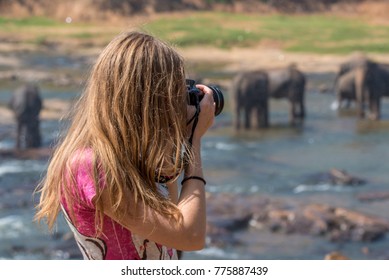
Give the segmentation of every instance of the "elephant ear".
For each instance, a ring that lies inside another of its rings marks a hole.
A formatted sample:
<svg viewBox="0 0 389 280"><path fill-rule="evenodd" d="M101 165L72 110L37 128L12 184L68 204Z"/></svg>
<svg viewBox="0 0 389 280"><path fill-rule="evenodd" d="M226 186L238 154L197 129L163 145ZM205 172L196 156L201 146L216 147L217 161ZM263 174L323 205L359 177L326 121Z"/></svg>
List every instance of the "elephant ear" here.
<svg viewBox="0 0 389 280"><path fill-rule="evenodd" d="M16 116L21 116L25 114L27 112L28 108L27 103L28 99L27 92L25 87L21 87L23 88L20 88L15 91L9 104L10 107L14 112Z"/></svg>

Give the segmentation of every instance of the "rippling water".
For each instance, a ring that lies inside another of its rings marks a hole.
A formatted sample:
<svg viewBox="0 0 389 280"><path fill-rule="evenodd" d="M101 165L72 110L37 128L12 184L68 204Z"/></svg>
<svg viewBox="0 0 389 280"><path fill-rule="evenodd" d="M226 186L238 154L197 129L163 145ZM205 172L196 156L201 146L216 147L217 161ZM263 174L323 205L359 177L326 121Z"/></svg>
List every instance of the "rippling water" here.
<svg viewBox="0 0 389 280"><path fill-rule="evenodd" d="M381 122L358 121L353 114L339 114L330 108L335 96L321 93L311 89L307 94L307 118L304 124L298 127L291 127L287 125L288 109L286 101L270 101L270 116L271 128L265 130L236 133L231 126L232 116L226 91L227 104L223 114L217 117L214 128L204 137L203 152L204 171L208 184L208 192L250 193L288 197L305 201L317 201L345 207L387 218L387 202L362 203L355 198L356 194L387 190L389 180L387 159L389 158L389 100L384 100L382 106L382 118ZM32 223L32 191L39 179L44 174L47 162L42 161L0 160L0 259L36 259L73 258L67 253L65 241L57 237L69 231L60 219L57 236L49 236L44 229ZM251 247L229 246L222 248L207 248L201 251L183 254L186 259L322 259L324 254L332 250L340 249L353 258L389 258L382 248L389 246L387 239L371 244L350 243L338 245L319 238L256 232L251 230L237 233L237 238L251 241ZM324 183L310 183L308 179L311 175L327 171L332 168L344 169L351 174L367 180L367 184L359 187L342 187ZM54 140L58 132L59 123L52 121L42 122L44 140L47 145ZM12 138L3 138L0 142L0 148L10 148L13 144ZM63 91L58 93L52 91L50 95L46 93L46 98L66 96ZM368 246L372 254L363 256L360 251L363 246ZM4 90L0 95L5 100L10 91ZM58 249L57 243L64 243L64 247Z"/></svg>

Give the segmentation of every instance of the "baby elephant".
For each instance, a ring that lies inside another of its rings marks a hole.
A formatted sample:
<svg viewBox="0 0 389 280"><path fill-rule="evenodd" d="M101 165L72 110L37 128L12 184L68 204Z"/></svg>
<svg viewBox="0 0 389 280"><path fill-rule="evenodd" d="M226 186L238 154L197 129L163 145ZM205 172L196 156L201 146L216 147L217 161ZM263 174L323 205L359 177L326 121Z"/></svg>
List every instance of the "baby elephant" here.
<svg viewBox="0 0 389 280"><path fill-rule="evenodd" d="M17 123L17 128L16 149L21 149L23 145L26 148L36 148L41 146L40 122L39 117L40 112L42 108L42 101L40 95L40 90L36 85L32 84L28 84L18 88L14 91L11 99L9 103L9 107L14 113L15 119Z"/></svg>
<svg viewBox="0 0 389 280"><path fill-rule="evenodd" d="M265 71L259 70L254 70L240 73L235 76L232 83L232 94L234 98L235 116L234 122L236 130L239 130L241 126L241 113L243 113L244 129L250 129L252 119L256 121L257 128L265 127L269 127L268 112L268 75ZM255 113L256 118L252 118L254 113Z"/></svg>
<svg viewBox="0 0 389 280"><path fill-rule="evenodd" d="M356 90L355 86L356 72L353 70L351 70L346 73L342 75L337 79L336 88L336 92L338 109L342 109L343 101L346 101L345 107L349 109L351 102L356 101Z"/></svg>

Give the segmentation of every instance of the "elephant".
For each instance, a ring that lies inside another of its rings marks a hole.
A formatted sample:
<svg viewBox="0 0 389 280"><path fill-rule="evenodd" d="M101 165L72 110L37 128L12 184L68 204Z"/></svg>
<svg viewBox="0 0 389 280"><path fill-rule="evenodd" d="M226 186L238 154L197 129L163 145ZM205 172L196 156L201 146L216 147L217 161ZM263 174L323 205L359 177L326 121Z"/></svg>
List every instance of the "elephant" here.
<svg viewBox="0 0 389 280"><path fill-rule="evenodd" d="M343 75L350 71L354 70L355 68L362 67L371 61L362 53L358 53L354 55L350 58L350 59L340 64L339 70L336 76L335 81L335 85L337 84L337 80Z"/></svg>
<svg viewBox="0 0 389 280"><path fill-rule="evenodd" d="M289 116L289 120L291 124L304 120L306 114L305 105L305 93L306 77L301 71L297 69L296 65L292 64L286 67L275 69L271 69L267 70L268 75L269 79L269 97L277 99L284 98L288 98L290 105Z"/></svg>
<svg viewBox="0 0 389 280"><path fill-rule="evenodd" d="M342 107L344 101L346 101L346 108L350 107L351 102L355 101L357 104L357 108L360 108L358 102L360 99L357 100L356 89L356 84L359 84L356 79L360 79L362 77L360 72L366 65L370 63L369 59L363 54L358 54L353 56L348 60L339 65L339 69L334 81L334 90L336 95L337 103L335 108L339 111Z"/></svg>
<svg viewBox="0 0 389 280"><path fill-rule="evenodd" d="M343 101L346 100L346 107L349 107L352 101L356 101L356 87L355 89L357 73L356 69L360 69L360 67L364 67L368 62L369 64L369 59L362 53L358 53L353 55L350 59L340 64L339 69L334 81L334 89L337 99L338 105L338 109L340 109Z"/></svg>
<svg viewBox="0 0 389 280"><path fill-rule="evenodd" d="M277 99L286 98L290 101L289 119L290 123L295 124L298 120L302 121L305 117L305 106L304 102L306 78L304 74L297 69L294 64L284 68L262 70L255 70L242 73L237 75L233 82L233 94L235 98L235 113L236 111L235 128L240 129L240 111L245 110L245 129L249 129L251 125L251 115L254 108L257 112L257 127L269 127L269 98Z"/></svg>
<svg viewBox="0 0 389 280"><path fill-rule="evenodd" d="M356 101L356 92L355 85L356 71L352 70L351 70L347 72L338 77L337 80L335 87L336 97L337 97L338 109L342 108L343 101L346 101L346 108L350 107L351 102Z"/></svg>
<svg viewBox="0 0 389 280"><path fill-rule="evenodd" d="M28 83L18 88L13 92L12 97L8 104L10 109L13 111L17 125L16 149L21 149L23 145L26 148L36 148L41 146L41 141L40 124L39 115L42 108L42 100L40 95L40 91L37 85Z"/></svg>
<svg viewBox="0 0 389 280"><path fill-rule="evenodd" d="M376 120L380 119L381 116L380 107L382 97L389 96L389 65L378 63L369 59L359 57L359 58L346 62L340 66L339 72L335 80L337 90L338 100L343 96L350 95L350 97L355 96L357 107L357 113L360 119L365 117L365 110L366 104L368 104L370 116L371 119ZM354 95L352 92L354 86Z"/></svg>
<svg viewBox="0 0 389 280"><path fill-rule="evenodd" d="M381 116L381 111L380 107L381 103L381 98L389 95L389 65L379 63L372 61L370 61L357 69L356 86L356 93L358 105L358 113L361 118L365 117L364 107L366 100L369 107L370 114L370 118L374 120L379 120Z"/></svg>
<svg viewBox="0 0 389 280"><path fill-rule="evenodd" d="M253 112L256 112L256 120L257 128L264 127L268 127L269 123L268 118L268 75L266 71L260 70L253 70L251 71L243 72L236 75L232 82L232 94L234 98L235 114L235 127L238 131L241 126L241 112L244 111L244 129L250 129Z"/></svg>

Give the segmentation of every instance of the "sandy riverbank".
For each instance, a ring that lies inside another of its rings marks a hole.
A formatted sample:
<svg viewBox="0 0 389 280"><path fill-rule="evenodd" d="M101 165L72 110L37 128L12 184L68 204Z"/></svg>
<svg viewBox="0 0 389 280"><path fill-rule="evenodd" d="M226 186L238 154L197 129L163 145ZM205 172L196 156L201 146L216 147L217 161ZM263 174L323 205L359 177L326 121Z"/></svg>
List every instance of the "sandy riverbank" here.
<svg viewBox="0 0 389 280"><path fill-rule="evenodd" d="M297 64L302 71L309 72L337 72L339 64L350 58L353 54L342 55L324 54L294 53L286 52L276 48L269 48L258 46L259 47L245 48L221 49L197 47L185 49L179 49L179 52L189 61L205 62L210 61L224 63L225 67L224 70L234 71L238 71L250 69L280 67L293 63ZM368 54L371 59L381 62L389 63L389 54Z"/></svg>

